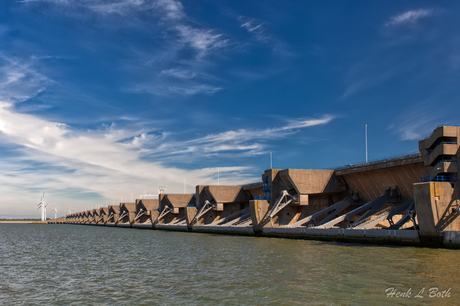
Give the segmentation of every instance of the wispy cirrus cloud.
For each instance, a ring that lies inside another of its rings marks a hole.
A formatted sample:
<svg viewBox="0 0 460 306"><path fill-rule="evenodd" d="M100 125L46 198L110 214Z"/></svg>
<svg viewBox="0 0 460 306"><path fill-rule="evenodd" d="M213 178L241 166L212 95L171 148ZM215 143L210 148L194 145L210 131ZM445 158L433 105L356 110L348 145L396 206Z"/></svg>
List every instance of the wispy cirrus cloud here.
<svg viewBox="0 0 460 306"><path fill-rule="evenodd" d="M425 138L432 131L433 127L437 121L441 118L438 114L433 114L433 112L426 113L426 110L419 110L417 111L412 111L409 113L406 112L404 118L399 122L390 126L389 129L394 131L399 135L400 139L404 141L419 140Z"/></svg>
<svg viewBox="0 0 460 306"><path fill-rule="evenodd" d="M319 118L313 119L296 118L288 120L286 124L278 127L262 129L240 129L227 131L215 134L211 134L198 138L179 142L171 141L152 149L157 156L165 159L176 158L179 156L187 156L187 160L191 161L211 155L224 154L222 155L253 156L264 154L267 146L266 143L271 140L290 136L305 128L326 124L332 121L334 117L330 115L325 115Z"/></svg>
<svg viewBox="0 0 460 306"><path fill-rule="evenodd" d="M2 55L0 55L0 97L3 101L18 102L24 101L46 90L47 85L54 82L34 69L33 69L29 63Z"/></svg>
<svg viewBox="0 0 460 306"><path fill-rule="evenodd" d="M345 90L341 98L347 98L360 92L373 88L410 69L414 65L413 61L404 61L403 63L400 55L389 52L381 52L379 51L374 54L369 55L349 68L344 77Z"/></svg>
<svg viewBox="0 0 460 306"><path fill-rule="evenodd" d="M190 141L187 143L222 143L230 141L238 141L236 142L250 141L256 139L267 139L277 137L281 137L298 132L296 129L300 129L313 126L326 124L330 122L334 117L330 115L326 115L317 119L301 119L297 118L289 120L287 124L283 126L274 128L270 128L259 130L250 130L242 129L235 131L229 131L217 134L209 135L205 137Z"/></svg>
<svg viewBox="0 0 460 306"><path fill-rule="evenodd" d="M174 69L169 69L161 71L162 74L165 75L182 79L190 79L195 77L196 75L197 74L189 70L187 70L176 68L172 68Z"/></svg>
<svg viewBox="0 0 460 306"><path fill-rule="evenodd" d="M198 84L200 85L188 85L183 87L177 86L172 86L168 87L169 91L171 91L177 93L186 95L205 94L213 94L217 92L222 90L222 88L220 87L215 87L208 85Z"/></svg>
<svg viewBox="0 0 460 306"><path fill-rule="evenodd" d="M420 9L416 10L411 10L401 14L391 17L389 21L384 25L387 27L408 25L412 25L415 24L419 22L423 19L427 18L433 15L434 11L430 9Z"/></svg>
<svg viewBox="0 0 460 306"><path fill-rule="evenodd" d="M180 1L172 0L114 0L110 1L100 0L81 0L77 1L65 0L21 0L16 2L32 4L40 2L53 4L61 8L69 7L69 6L82 8L103 15L112 15L125 16L134 14L140 12L161 11L162 19L167 19L171 20L180 19L184 17L183 7Z"/></svg>
<svg viewBox="0 0 460 306"><path fill-rule="evenodd" d="M224 39L222 34L216 34L211 30L206 30L194 28L184 25L178 25L174 28L178 31L180 37L180 41L196 50L199 58L203 57L212 51L222 49L229 45L229 39Z"/></svg>
<svg viewBox="0 0 460 306"><path fill-rule="evenodd" d="M89 13L98 14L101 21L102 26L112 27L116 20L116 27L128 27L134 24L139 28L153 27L154 31L158 31L162 39L167 46L159 51L153 53L139 50L131 50L131 54L145 54L145 60L139 61L137 57L123 63L125 68L136 72L140 69L147 68L152 72L152 66L147 67L151 62L162 63L154 67L159 70L147 84L136 84L130 91L142 91L160 95L183 94L187 95L202 94L213 94L221 90L221 86L212 85L202 78L187 82L197 74L204 75L203 71L212 63L208 58L228 49L232 44L229 38L218 29L210 28L190 21L181 2L176 0L116 0L112 1L96 0L68 1L60 0L38 0L34 1L24 1L30 5L41 2L53 3L55 11L77 18L86 19ZM181 61L185 63L181 69L174 68L174 64ZM172 76L183 80L179 83L169 79L164 79ZM151 86L152 83L159 84Z"/></svg>
<svg viewBox="0 0 460 306"><path fill-rule="evenodd" d="M422 53L412 55L408 57L407 42L415 43L423 41L427 41L423 31L411 31L416 29L411 27L408 35L399 31L400 27L415 25L421 22L421 20L428 18L434 15L436 11L429 9L420 9L418 10L413 10L391 17L389 21L384 25L383 37L388 39L375 45L366 52L366 56L361 59L353 65L347 72L345 78L346 88L342 97L345 98L355 94L383 84L391 80L402 76L422 67L420 63L427 62L421 58ZM425 53L432 52L434 49L430 47ZM396 35L388 35L387 30ZM434 32L436 30L430 29Z"/></svg>
<svg viewBox="0 0 460 306"><path fill-rule="evenodd" d="M164 18L171 20L179 20L184 18L185 14L183 10L183 6L179 1L173 0L157 0L155 4L156 7L161 8L164 12L165 13Z"/></svg>
<svg viewBox="0 0 460 306"><path fill-rule="evenodd" d="M151 146L160 146L165 139L161 136L157 137L142 131L130 131L111 125L99 130L77 130L65 124L41 119L35 116L15 112L11 103L0 102L0 137L3 145L7 144L16 147L14 156L2 157L13 169L0 173L0 182L4 182L0 190L20 188L29 189L20 186L34 186L34 188L21 192L32 193L39 189L61 194L70 189L94 194L106 199L124 197L128 200L130 191L139 192L149 186L167 185L170 192L183 190L183 179L188 180L190 190L196 183L211 183L216 170L206 168L187 170L164 166L159 160L142 158ZM233 178L228 178L227 184L235 184L239 180L244 179L246 167L222 167L221 172L234 173ZM44 170L28 171L39 164L50 171ZM66 199L69 203L74 200Z"/></svg>
<svg viewBox="0 0 460 306"><path fill-rule="evenodd" d="M258 20L254 18L250 18L242 16L238 16L238 20L241 24L240 27L244 29L258 40L264 42L268 42L273 37L269 34L268 23L266 22L258 21Z"/></svg>

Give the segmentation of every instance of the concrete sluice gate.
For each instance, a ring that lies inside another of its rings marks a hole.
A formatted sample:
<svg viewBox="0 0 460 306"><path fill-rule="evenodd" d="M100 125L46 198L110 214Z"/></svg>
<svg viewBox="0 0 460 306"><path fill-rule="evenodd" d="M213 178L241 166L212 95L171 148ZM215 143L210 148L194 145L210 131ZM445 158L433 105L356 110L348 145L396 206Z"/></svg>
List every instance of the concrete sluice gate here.
<svg viewBox="0 0 460 306"><path fill-rule="evenodd" d="M196 201L195 195L187 194L159 194L159 202L158 211L153 214L151 218L154 228L161 229L181 230L185 231L189 229L187 228L186 213L186 209L188 205L194 205Z"/></svg>
<svg viewBox="0 0 460 306"><path fill-rule="evenodd" d="M262 174L260 182L241 186L197 185L195 194L160 194L158 200L138 200L134 203L123 203L119 205L68 215L65 219L65 223L153 228L157 229L296 238L439 247L460 248L459 185L457 181L460 126L441 126L436 128L431 136L419 142L420 154L413 154L327 170L295 169L269 169Z"/></svg>
<svg viewBox="0 0 460 306"><path fill-rule="evenodd" d="M249 203L251 199L251 193L245 190L243 186L226 186L214 185L206 186L200 185L196 187L196 204L187 206L186 209L186 223L189 230L201 232L221 232L247 234L253 234L252 222L249 209Z"/></svg>
<svg viewBox="0 0 460 306"><path fill-rule="evenodd" d="M129 219L132 227L148 228L152 228L152 218L155 212L157 212L159 207L159 201L156 199L137 199L135 203L136 207L135 212L131 214Z"/></svg>

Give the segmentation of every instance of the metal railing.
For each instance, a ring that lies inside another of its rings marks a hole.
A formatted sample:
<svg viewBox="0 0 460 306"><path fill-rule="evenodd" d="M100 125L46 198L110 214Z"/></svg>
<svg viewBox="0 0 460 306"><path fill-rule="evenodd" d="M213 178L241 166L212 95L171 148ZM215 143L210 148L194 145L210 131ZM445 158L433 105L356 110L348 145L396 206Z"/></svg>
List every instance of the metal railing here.
<svg viewBox="0 0 460 306"><path fill-rule="evenodd" d="M457 175L438 175L434 176L429 176L423 177L421 178L421 182L456 182L457 180Z"/></svg>
<svg viewBox="0 0 460 306"><path fill-rule="evenodd" d="M419 153L413 153L411 154L401 155L382 158L373 160L363 163L355 164L351 164L343 166L337 167L329 168L329 170L341 170L354 168L385 163L389 162L394 161L409 159L420 157L423 156Z"/></svg>
<svg viewBox="0 0 460 306"><path fill-rule="evenodd" d="M443 126L447 126L460 127L460 125L456 124L440 124L442 125L438 125L436 128L442 127Z"/></svg>

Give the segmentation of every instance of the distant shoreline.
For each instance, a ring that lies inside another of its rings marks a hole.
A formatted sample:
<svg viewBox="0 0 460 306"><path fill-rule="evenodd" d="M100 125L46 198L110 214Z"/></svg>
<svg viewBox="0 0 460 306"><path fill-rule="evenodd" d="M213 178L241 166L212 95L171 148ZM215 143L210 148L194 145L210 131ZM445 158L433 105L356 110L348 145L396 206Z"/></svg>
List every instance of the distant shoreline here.
<svg viewBox="0 0 460 306"><path fill-rule="evenodd" d="M33 223L38 221L32 220L0 220L0 223Z"/></svg>

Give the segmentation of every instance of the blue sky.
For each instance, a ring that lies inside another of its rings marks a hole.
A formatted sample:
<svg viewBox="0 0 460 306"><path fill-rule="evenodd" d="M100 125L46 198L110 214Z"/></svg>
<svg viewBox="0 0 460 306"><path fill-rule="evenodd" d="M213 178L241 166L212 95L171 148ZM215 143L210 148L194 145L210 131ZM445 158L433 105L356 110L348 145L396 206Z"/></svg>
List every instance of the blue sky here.
<svg viewBox="0 0 460 306"><path fill-rule="evenodd" d="M262 172L270 167L269 153L273 152L273 168L328 168L365 161L364 125L368 123L369 159L418 152L418 140L429 135L438 124L459 124L460 62L460 4L456 1L272 1L80 0L2 0L0 6L0 207L0 216L39 216L36 205L45 191L50 210L57 206L60 215L102 205L128 201L144 193L157 193L158 186L165 185L167 192L176 193L193 192L196 184L216 184L218 171L221 184L240 184L258 181Z"/></svg>

